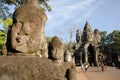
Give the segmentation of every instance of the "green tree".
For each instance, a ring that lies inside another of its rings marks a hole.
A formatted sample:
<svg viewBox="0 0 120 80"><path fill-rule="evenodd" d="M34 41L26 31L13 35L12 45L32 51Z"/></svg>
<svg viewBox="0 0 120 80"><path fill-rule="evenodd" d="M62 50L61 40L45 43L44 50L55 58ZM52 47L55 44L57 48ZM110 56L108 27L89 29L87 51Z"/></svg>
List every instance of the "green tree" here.
<svg viewBox="0 0 120 80"><path fill-rule="evenodd" d="M3 26L6 32L7 32L8 27L11 25L12 25L13 21L11 17L10 19L9 17L5 19L4 22L4 26Z"/></svg>
<svg viewBox="0 0 120 80"><path fill-rule="evenodd" d="M114 30L113 32L108 35L109 40L108 38L109 43L108 44L111 48L115 50L120 51L120 30Z"/></svg>
<svg viewBox="0 0 120 80"><path fill-rule="evenodd" d="M10 25L12 25L13 21L12 18L8 17L4 20L1 19L0 22L1 23L3 24L3 28L6 33L7 33L7 30Z"/></svg>
<svg viewBox="0 0 120 80"><path fill-rule="evenodd" d="M12 15L10 11L8 10L10 9L8 5L7 4L2 1L4 0L0 0L0 20L5 20L7 16L8 17L13 17L10 15Z"/></svg>
<svg viewBox="0 0 120 80"><path fill-rule="evenodd" d="M5 30L1 30L0 35L0 50L5 42L6 44L7 35L8 27L13 24L11 23L13 22L11 18L7 17L9 18L4 19L6 20L1 20L0 23L3 23L3 29Z"/></svg>
<svg viewBox="0 0 120 80"><path fill-rule="evenodd" d="M6 3L10 5L16 5L14 6L18 7L26 3L28 0L2 0L2 3ZM51 7L48 5L49 0L37 0L41 7L45 10L51 11Z"/></svg>
<svg viewBox="0 0 120 80"><path fill-rule="evenodd" d="M0 31L0 51L4 43L5 39L5 32L1 30Z"/></svg>
<svg viewBox="0 0 120 80"><path fill-rule="evenodd" d="M104 45L106 44L107 36L107 31L102 31L100 32L101 38L101 44Z"/></svg>
<svg viewBox="0 0 120 80"><path fill-rule="evenodd" d="M54 37L48 37L50 36L46 37L46 40L48 44L50 43L53 38Z"/></svg>
<svg viewBox="0 0 120 80"><path fill-rule="evenodd" d="M11 8L10 8L10 6L13 6L14 4L15 8L14 9L12 9L14 11L18 7L24 4L24 3L29 0L0 0L0 22L1 20L5 20L6 18L8 18L8 17L12 17L12 15L13 13L10 11ZM37 0L40 6L44 11L51 11L51 7L48 5L49 0ZM13 7L12 8L13 8Z"/></svg>

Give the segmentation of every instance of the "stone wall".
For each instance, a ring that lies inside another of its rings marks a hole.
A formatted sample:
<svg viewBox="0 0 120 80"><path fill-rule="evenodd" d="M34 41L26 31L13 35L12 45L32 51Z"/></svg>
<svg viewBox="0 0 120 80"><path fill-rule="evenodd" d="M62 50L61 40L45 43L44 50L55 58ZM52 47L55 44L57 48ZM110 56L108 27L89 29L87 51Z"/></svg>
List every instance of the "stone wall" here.
<svg viewBox="0 0 120 80"><path fill-rule="evenodd" d="M57 65L59 64L54 64L50 59L44 58L35 57L34 55L34 57L30 56L32 57L24 56L25 57L21 56L1 56L0 59L0 80L77 80L75 79L76 69L74 64L73 66L73 63L67 62Z"/></svg>

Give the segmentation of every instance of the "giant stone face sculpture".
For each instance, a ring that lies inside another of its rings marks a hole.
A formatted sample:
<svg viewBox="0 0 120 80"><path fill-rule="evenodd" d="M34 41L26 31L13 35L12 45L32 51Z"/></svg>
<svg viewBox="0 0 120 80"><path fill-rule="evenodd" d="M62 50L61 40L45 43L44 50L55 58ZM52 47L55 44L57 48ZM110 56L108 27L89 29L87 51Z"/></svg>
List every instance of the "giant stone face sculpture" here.
<svg viewBox="0 0 120 80"><path fill-rule="evenodd" d="M12 37L9 38L7 42L8 42L10 46L8 47L11 47L12 51L9 52L16 53L30 54L30 53L41 56L46 56L47 58L47 46L44 35L44 26L47 19L46 15L45 14L39 6L36 1L37 0L32 0L27 2L26 1L25 5L20 6L14 13L13 18L13 24L10 31L11 31L11 34L7 34ZM9 42L10 41L12 42Z"/></svg>
<svg viewBox="0 0 120 80"><path fill-rule="evenodd" d="M86 22L83 33L84 39L83 40L87 42L94 40L93 39L93 35L91 26L90 26L89 22Z"/></svg>

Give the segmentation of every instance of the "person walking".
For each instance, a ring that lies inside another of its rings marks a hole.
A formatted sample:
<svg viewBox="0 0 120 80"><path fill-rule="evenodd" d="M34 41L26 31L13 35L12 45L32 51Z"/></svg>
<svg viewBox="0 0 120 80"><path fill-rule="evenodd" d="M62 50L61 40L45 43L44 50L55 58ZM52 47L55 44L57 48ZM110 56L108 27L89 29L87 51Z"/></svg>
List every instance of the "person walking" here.
<svg viewBox="0 0 120 80"><path fill-rule="evenodd" d="M85 64L85 73L87 71L89 66L87 65L89 64Z"/></svg>
<svg viewBox="0 0 120 80"><path fill-rule="evenodd" d="M104 70L104 64L102 62L101 67L102 73Z"/></svg>

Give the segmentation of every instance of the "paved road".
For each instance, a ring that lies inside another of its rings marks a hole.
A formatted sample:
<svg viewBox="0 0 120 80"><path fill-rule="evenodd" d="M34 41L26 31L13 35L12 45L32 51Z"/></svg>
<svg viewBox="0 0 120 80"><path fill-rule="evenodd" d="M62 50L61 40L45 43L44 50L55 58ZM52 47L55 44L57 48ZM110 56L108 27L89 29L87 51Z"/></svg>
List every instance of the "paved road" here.
<svg viewBox="0 0 120 80"><path fill-rule="evenodd" d="M110 67L106 67L108 68L104 70L106 71L102 72L100 68L95 68L97 67L93 68L88 68L90 69L86 72L85 72L82 70L81 70L80 66L78 69L77 67L77 72L78 72L77 76L77 80L120 80L120 70L118 69L117 69Z"/></svg>

